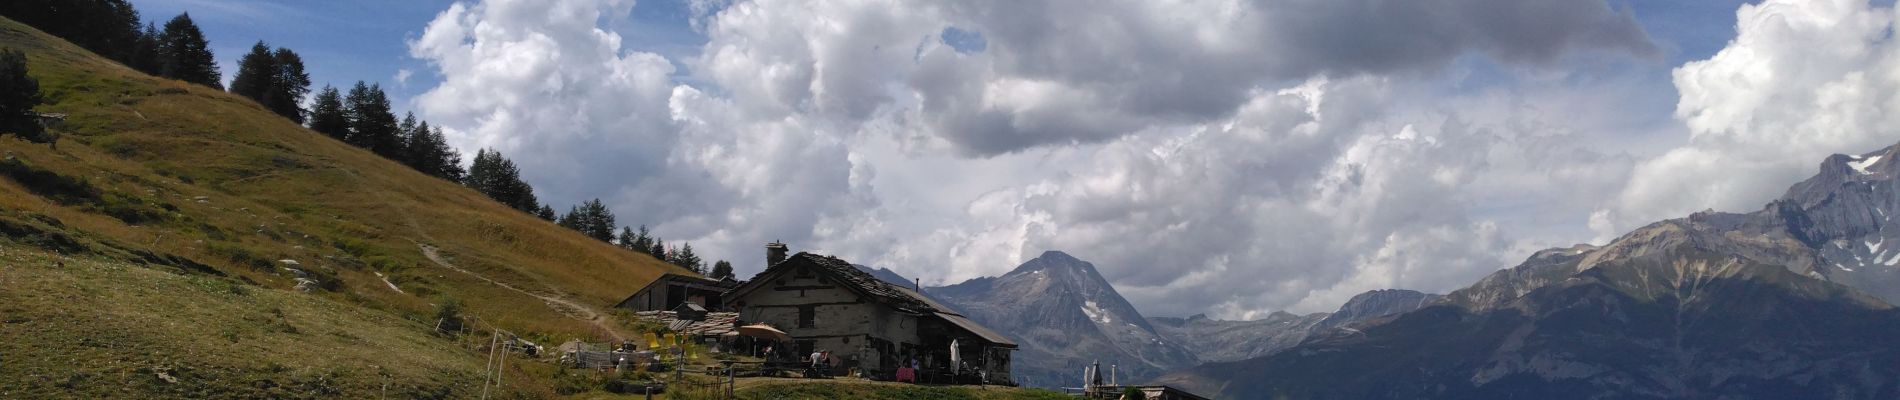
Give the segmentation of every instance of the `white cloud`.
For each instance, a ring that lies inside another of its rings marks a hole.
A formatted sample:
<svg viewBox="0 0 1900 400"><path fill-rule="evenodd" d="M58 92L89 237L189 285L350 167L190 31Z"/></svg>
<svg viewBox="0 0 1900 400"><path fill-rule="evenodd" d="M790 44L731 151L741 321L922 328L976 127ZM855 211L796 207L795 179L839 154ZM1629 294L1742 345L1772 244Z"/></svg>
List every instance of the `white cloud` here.
<svg viewBox="0 0 1900 400"><path fill-rule="evenodd" d="M1900 126L1900 97L1900 46L1893 38L1894 9L1874 6L1863 0L1770 1L1742 6L1737 13L1737 37L1711 59L1687 63L1675 70L1675 83L1682 96L1676 112L1692 134L1688 144L1641 163L1627 189L1601 212L1603 223L1592 223L1605 238L1647 222L1709 208L1728 211L1752 211L1780 195L1789 185L1816 173L1819 162L1830 153L1863 153L1900 141L1892 127Z"/></svg>
<svg viewBox="0 0 1900 400"><path fill-rule="evenodd" d="M1596 150L1582 138L1610 128L1623 112L1581 113L1549 108L1619 109L1617 98L1569 95L1583 87L1615 93L1643 82L1580 80L1556 64L1575 52L1651 55L1655 50L1630 16L1599 2L1453 0L1426 10L1414 2L1388 1L925 3L882 1L705 1L692 3L693 25L709 38L698 57L682 61L628 50L612 27L631 11L632 1L489 1L451 5L409 45L413 56L428 61L443 81L415 100L420 116L445 128L463 150L495 146L517 161L545 200L558 206L601 196L627 224L650 223L671 243L689 241L709 256L734 260L742 274L759 270L762 242L776 240L941 283L1000 273L1045 250L1065 250L1092 261L1146 312L1163 315L1217 310L1232 318L1281 309L1313 311L1329 308L1362 290L1393 286L1445 291L1512 261L1507 257L1588 234L1589 214L1629 171L1630 158ZM1546 69L1515 88L1471 92L1455 89L1461 59ZM957 51L941 41L949 27L983 35L983 51Z"/></svg>

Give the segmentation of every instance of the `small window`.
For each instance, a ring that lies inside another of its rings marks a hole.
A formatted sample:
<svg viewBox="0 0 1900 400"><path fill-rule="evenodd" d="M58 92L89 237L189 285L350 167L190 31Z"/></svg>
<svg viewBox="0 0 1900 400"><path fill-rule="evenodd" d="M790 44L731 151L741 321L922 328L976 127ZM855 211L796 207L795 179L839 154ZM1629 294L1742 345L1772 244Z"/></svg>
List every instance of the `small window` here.
<svg viewBox="0 0 1900 400"><path fill-rule="evenodd" d="M815 306L807 305L798 307L798 328L811 328L815 327Z"/></svg>
<svg viewBox="0 0 1900 400"><path fill-rule="evenodd" d="M806 279L814 277L812 271L808 268L798 268L795 273L795 278L802 279Z"/></svg>

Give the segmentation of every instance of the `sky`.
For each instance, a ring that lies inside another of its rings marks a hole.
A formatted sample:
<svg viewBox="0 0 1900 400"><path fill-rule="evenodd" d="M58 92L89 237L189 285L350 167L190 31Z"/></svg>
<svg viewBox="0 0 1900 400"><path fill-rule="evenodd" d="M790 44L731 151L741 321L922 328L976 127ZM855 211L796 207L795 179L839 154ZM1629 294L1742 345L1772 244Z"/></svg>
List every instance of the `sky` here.
<svg viewBox="0 0 1900 400"><path fill-rule="evenodd" d="M1145 315L1252 319L1274 311L1327 312L1357 293L1386 287L1448 293L1544 248L1606 242L1641 225L1706 209L1758 210L1835 153L1864 153L1898 142L1900 77L1892 3L1845 0L1169 0L942 1L612 0L327 1L133 0L149 20L188 11L202 25L225 72L258 39L303 53L316 83L345 86L358 80L382 83L399 109L443 128L460 151L496 148L518 163L541 199L558 209L599 197L628 225L647 225L671 243L691 243L704 258L732 260L743 277L763 269L763 243L774 241L942 284L1001 274L1050 249L1091 261Z"/></svg>

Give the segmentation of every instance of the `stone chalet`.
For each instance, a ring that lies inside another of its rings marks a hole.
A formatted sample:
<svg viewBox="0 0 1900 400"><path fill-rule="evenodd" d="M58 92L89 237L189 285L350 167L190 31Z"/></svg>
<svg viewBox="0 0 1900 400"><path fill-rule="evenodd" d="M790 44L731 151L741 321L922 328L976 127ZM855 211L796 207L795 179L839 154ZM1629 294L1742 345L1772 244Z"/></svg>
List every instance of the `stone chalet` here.
<svg viewBox="0 0 1900 400"><path fill-rule="evenodd" d="M1010 374L1010 357L1017 344L912 290L879 280L838 258L805 253L784 257L782 244L775 248L768 246L770 266L752 279L724 294L725 307L738 312L745 323L764 322L780 328L794 339L793 349L801 357L817 349L829 350L845 369L854 369L873 379L893 379L899 366L908 365L914 357L922 367L919 377L925 382L958 383L1014 384ZM963 368L952 368L950 351L953 341L956 345Z"/></svg>

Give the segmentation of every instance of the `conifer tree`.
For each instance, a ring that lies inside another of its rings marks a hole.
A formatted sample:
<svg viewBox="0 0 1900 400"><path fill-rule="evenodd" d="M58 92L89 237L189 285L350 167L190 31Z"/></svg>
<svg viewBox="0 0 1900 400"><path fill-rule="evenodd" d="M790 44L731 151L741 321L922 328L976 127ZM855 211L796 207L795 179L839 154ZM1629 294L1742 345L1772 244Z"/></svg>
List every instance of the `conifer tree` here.
<svg viewBox="0 0 1900 400"><path fill-rule="evenodd" d="M518 210L535 214L544 219L552 221L556 218L551 207L539 204L528 184L520 179L517 167L499 152L491 149L482 149L478 153L469 170L465 185L495 200Z"/></svg>
<svg viewBox="0 0 1900 400"><path fill-rule="evenodd" d="M402 143L398 136L398 123L390 108L389 101L379 84L368 84L359 80L350 90L344 100L345 108L349 121L351 143L389 159L400 160L402 153L400 147Z"/></svg>
<svg viewBox="0 0 1900 400"><path fill-rule="evenodd" d="M632 250L636 237L634 232L631 227L622 226L619 234L616 240L615 244L624 249Z"/></svg>
<svg viewBox="0 0 1900 400"><path fill-rule="evenodd" d="M651 234L647 226L641 225L635 234L630 249L644 254L654 254L652 250L655 238Z"/></svg>
<svg viewBox="0 0 1900 400"><path fill-rule="evenodd" d="M673 258L673 264L680 266L694 272L702 275L706 273L705 267L702 260L695 254L689 242L682 245Z"/></svg>
<svg viewBox="0 0 1900 400"><path fill-rule="evenodd" d="M138 11L126 0L0 0L0 15L31 26L45 32L64 39L99 55L138 68L133 58L140 36L141 21Z"/></svg>
<svg viewBox="0 0 1900 400"><path fill-rule="evenodd" d="M0 133L14 134L30 141L41 142L50 142L54 139L48 135L43 135L43 129L32 109L43 101L37 79L29 77L24 53L11 49L0 50Z"/></svg>
<svg viewBox="0 0 1900 400"><path fill-rule="evenodd" d="M611 211L597 198L582 204L582 210L581 231L588 236L604 242L611 242L613 238L613 228L616 224L615 217Z"/></svg>
<svg viewBox="0 0 1900 400"><path fill-rule="evenodd" d="M654 237L648 252L648 254L660 260L671 263L672 261L662 238Z"/></svg>
<svg viewBox="0 0 1900 400"><path fill-rule="evenodd" d="M433 160L429 163L430 167L428 173L446 180L460 182L466 173L461 164L460 153L449 146L444 135L439 127L427 127L425 122L427 140L424 147L431 149L427 153Z"/></svg>
<svg viewBox="0 0 1900 400"><path fill-rule="evenodd" d="M412 113L407 113L400 125L403 155L399 161L418 171L436 177L434 163L438 160L433 154L434 147L430 140L431 135L430 128L426 121L417 122Z"/></svg>
<svg viewBox="0 0 1900 400"><path fill-rule="evenodd" d="M577 205L570 207L570 211L557 218L556 224L579 232L584 232L584 224L581 220L583 219L581 207Z"/></svg>
<svg viewBox="0 0 1900 400"><path fill-rule="evenodd" d="M287 49L279 48L273 51L265 42L260 41L240 61L239 70L232 80L229 91L252 99L267 109L300 124L305 120L304 111L299 103L304 95L308 93L309 79L299 55Z"/></svg>
<svg viewBox="0 0 1900 400"><path fill-rule="evenodd" d="M311 80L299 55L289 49L278 48L271 54L276 67L269 92L265 93L264 104L266 108L299 124L305 123L307 111L302 108L302 100L310 91Z"/></svg>
<svg viewBox="0 0 1900 400"><path fill-rule="evenodd" d="M709 277L713 279L721 279L730 277L734 277L734 273L732 264L725 260L718 260L713 265Z"/></svg>
<svg viewBox="0 0 1900 400"><path fill-rule="evenodd" d="M258 41L244 57L239 61L239 69L233 79L229 89L231 93L246 97L263 104L266 94L270 89L278 68L270 47L264 41Z"/></svg>
<svg viewBox="0 0 1900 400"><path fill-rule="evenodd" d="M338 90L333 87L326 86L316 97L310 113L309 127L313 130L340 141L348 142L350 138L350 124L348 114L344 107L341 95Z"/></svg>
<svg viewBox="0 0 1900 400"><path fill-rule="evenodd" d="M183 13L169 21L164 27L158 41L160 72L160 76L222 89L221 77L212 52L202 32L189 17L188 13Z"/></svg>
<svg viewBox="0 0 1900 400"><path fill-rule="evenodd" d="M159 75L162 68L159 46L160 34L155 24L147 23L144 28L136 37L125 63L134 69L152 75Z"/></svg>

